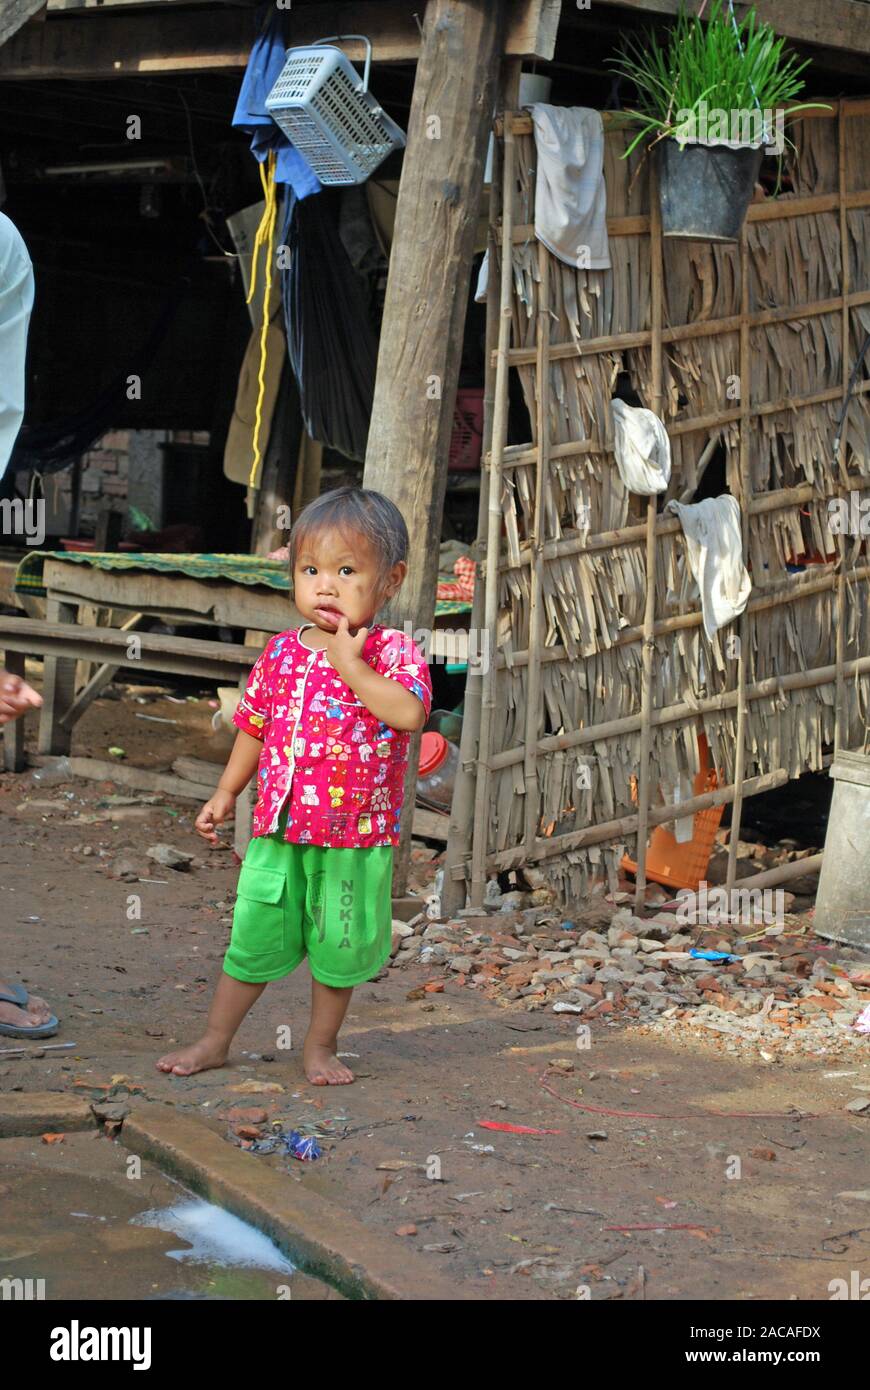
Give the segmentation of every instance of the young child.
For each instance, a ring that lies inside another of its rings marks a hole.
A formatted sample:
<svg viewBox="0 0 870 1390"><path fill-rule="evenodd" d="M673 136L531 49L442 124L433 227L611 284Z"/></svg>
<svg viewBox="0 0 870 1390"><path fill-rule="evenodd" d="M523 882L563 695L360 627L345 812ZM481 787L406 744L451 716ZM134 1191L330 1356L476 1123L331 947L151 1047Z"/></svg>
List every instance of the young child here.
<svg viewBox="0 0 870 1390"><path fill-rule="evenodd" d="M252 838L241 869L231 939L203 1038L158 1060L158 1069L184 1075L222 1065L243 1018L268 983L288 975L307 955L312 978L311 1020L302 1051L305 1074L315 1084L348 1084L354 1075L336 1056L337 1038L355 986L377 975L390 955L392 847L397 844L410 733L424 725L432 701L428 667L416 646L398 630L371 625L379 608L399 590L407 571L408 534L402 515L391 501L375 491L343 487L317 498L300 513L288 538L291 582L303 625L272 638L254 668L233 720L240 731L217 791L195 821L198 833L216 846L216 828L232 813L237 796L258 769Z"/></svg>

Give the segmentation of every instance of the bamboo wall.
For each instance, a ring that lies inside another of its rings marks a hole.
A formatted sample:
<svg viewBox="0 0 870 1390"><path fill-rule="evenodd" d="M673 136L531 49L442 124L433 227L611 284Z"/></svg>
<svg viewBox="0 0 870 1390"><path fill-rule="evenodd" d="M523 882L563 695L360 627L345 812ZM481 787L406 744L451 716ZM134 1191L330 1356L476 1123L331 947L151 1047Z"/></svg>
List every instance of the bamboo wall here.
<svg viewBox="0 0 870 1390"><path fill-rule="evenodd" d="M705 732L719 779L718 801L731 801L738 829L742 797L822 767L823 745L865 746L870 674L866 544L860 536L835 539L828 527L827 499L853 489L870 493L870 367L861 370L836 459L831 452L846 385L870 322L870 101L852 101L792 126L794 192L752 204L739 246L662 240L650 159L620 159L631 134L606 125L605 166L612 270L574 270L534 239L535 146L528 115L510 115L503 124L491 219L486 452L480 545L485 555L473 621L495 636L496 660L468 684L463 754L467 774L457 788L448 861L450 878L470 880L472 904L481 902L486 878L497 870L533 863L565 895L584 892L591 878L613 877L625 848L638 862L638 897L644 887L647 829L668 818L669 787L698 771L698 732ZM754 584L747 612L710 642L702 630L677 519L661 515L665 502L695 489L699 467L720 440L726 451L727 487L742 504L745 558ZM626 371L642 402L665 419L674 468L667 493L648 500L627 493L614 462L609 403L619 371ZM506 446L508 378L518 371L532 424L531 440ZM838 558L790 575L787 561L811 552Z"/></svg>

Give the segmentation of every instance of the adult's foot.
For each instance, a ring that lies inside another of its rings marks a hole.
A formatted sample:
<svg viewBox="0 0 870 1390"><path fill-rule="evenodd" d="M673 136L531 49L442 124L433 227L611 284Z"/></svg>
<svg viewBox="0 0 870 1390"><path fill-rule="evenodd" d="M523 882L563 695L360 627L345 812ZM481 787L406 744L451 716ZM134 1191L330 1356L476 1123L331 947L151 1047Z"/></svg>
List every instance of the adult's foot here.
<svg viewBox="0 0 870 1390"><path fill-rule="evenodd" d="M157 1060L156 1067L161 1071L181 1076L187 1076L207 1069L218 1068L225 1064L228 1051L227 1044L206 1035L195 1043L177 1051L166 1054Z"/></svg>
<svg viewBox="0 0 870 1390"><path fill-rule="evenodd" d="M336 1057L337 1039L330 1045L320 1044L306 1038L303 1049L303 1065L307 1079L314 1085L338 1085L352 1083L355 1078L350 1069Z"/></svg>
<svg viewBox="0 0 870 1390"><path fill-rule="evenodd" d="M0 1001L0 1022L22 1028L39 1027L45 1025L52 1016L52 1010L44 999L28 994L27 1005L23 1007ZM10 982L0 979L0 994L9 994L13 992Z"/></svg>

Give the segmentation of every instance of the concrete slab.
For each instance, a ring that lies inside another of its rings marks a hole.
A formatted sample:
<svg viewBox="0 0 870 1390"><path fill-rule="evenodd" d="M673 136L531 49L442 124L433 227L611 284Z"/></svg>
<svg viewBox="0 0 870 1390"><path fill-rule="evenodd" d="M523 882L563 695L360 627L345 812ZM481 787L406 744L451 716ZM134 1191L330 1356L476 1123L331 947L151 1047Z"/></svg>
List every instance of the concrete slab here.
<svg viewBox="0 0 870 1390"><path fill-rule="evenodd" d="M125 1122L121 1137L129 1151L156 1163L192 1189L263 1231L303 1272L330 1283L347 1297L359 1299L462 1300L462 1286L439 1275L398 1237L394 1240L364 1225L342 1209L226 1141L198 1122L157 1104L138 1106Z"/></svg>
<svg viewBox="0 0 870 1390"><path fill-rule="evenodd" d="M0 1137L22 1137L38 1135L44 1132L66 1132L95 1128L97 1123L88 1103L80 1098L53 1092L28 1092L24 1093L7 1093L0 1095Z"/></svg>

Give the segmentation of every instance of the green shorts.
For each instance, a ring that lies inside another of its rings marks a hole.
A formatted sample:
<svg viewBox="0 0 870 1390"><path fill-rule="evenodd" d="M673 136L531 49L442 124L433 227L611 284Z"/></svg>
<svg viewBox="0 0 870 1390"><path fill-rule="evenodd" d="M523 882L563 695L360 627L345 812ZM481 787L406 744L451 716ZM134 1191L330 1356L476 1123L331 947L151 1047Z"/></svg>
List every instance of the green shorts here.
<svg viewBox="0 0 870 1390"><path fill-rule="evenodd" d="M391 946L392 901L392 847L386 846L359 848L334 848L286 843L280 832L251 839L240 872L231 937L222 968L229 975L244 982L260 983L278 979L292 972L307 954L312 977L332 987L351 987L374 977L388 960Z"/></svg>

